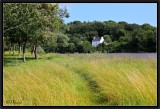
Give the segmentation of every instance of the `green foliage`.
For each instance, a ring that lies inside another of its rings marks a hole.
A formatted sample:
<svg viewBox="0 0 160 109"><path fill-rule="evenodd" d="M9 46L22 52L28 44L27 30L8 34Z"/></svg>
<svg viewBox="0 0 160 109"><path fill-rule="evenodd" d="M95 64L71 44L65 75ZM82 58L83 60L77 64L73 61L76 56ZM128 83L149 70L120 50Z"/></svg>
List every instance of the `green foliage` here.
<svg viewBox="0 0 160 109"><path fill-rule="evenodd" d="M102 53L106 52L105 51L105 46L107 46L103 43L99 44L96 48L96 50Z"/></svg>
<svg viewBox="0 0 160 109"><path fill-rule="evenodd" d="M98 36L98 32L96 31L88 31L90 32L85 32L85 36L89 42L93 42L92 41L93 38Z"/></svg>
<svg viewBox="0 0 160 109"><path fill-rule="evenodd" d="M45 53L43 48L40 46L38 46L37 49L37 53L40 54L44 54Z"/></svg>
<svg viewBox="0 0 160 109"><path fill-rule="evenodd" d="M79 43L81 35L77 34L73 34L75 35L69 35L69 39L70 37L69 42L76 44L74 45L77 45Z"/></svg>
<svg viewBox="0 0 160 109"><path fill-rule="evenodd" d="M73 53L74 52L76 48L75 49L75 44L73 43L69 43L68 47L68 51L66 52L70 52Z"/></svg>
<svg viewBox="0 0 160 109"><path fill-rule="evenodd" d="M56 42L57 40L57 35L55 33L49 32L44 32L46 33L45 36L46 34L45 39L43 43L44 44L41 44L44 49L44 51L48 53L49 52L55 52L57 44Z"/></svg>
<svg viewBox="0 0 160 109"><path fill-rule="evenodd" d="M111 43L112 41L110 36L108 35L104 35L103 37L105 42L107 43Z"/></svg>
<svg viewBox="0 0 160 109"><path fill-rule="evenodd" d="M68 36L67 36L63 34L57 34L57 39L56 44L57 42L56 48L56 52L65 53L66 51L66 47L67 49L69 39Z"/></svg>
<svg viewBox="0 0 160 109"><path fill-rule="evenodd" d="M9 41L7 42L12 44L10 45L14 45L18 43L19 47L22 45L23 45L23 57L25 62L25 52L26 46L28 43L32 46L34 45L36 48L48 39L52 40L53 39L54 40L54 38L51 38L52 35L50 34L57 33L61 33L59 32L65 33L65 31L68 31L68 27L64 24L64 22L62 18L67 17L69 17L69 14L68 14L66 9L59 9L59 8L58 4L40 3L4 3L3 7L4 11L4 21L3 19L4 33L5 41ZM47 41L48 45L42 44L46 52L55 50L56 41L50 41L51 42ZM37 56L37 52L35 52L35 60ZM50 48L53 47L53 49Z"/></svg>
<svg viewBox="0 0 160 109"><path fill-rule="evenodd" d="M99 21L88 22L84 22L76 21L68 23L68 25L70 29L67 33L73 37L70 37L70 41L74 43L75 43L76 46L78 42L88 40L86 41L92 42L94 36L95 37L99 37L103 36L106 42L110 43L111 44L107 47L100 47L99 50L100 48L104 49L99 51L104 51L109 48L111 49L111 52L155 52L156 50L156 28L148 24L139 25L137 24L129 24L126 22L122 21L117 23L113 21L109 20L111 21L97 22Z"/></svg>
<svg viewBox="0 0 160 109"><path fill-rule="evenodd" d="M112 52L121 52L121 44L117 41L115 41L111 43L107 46L107 51Z"/></svg>
<svg viewBox="0 0 160 109"><path fill-rule="evenodd" d="M80 53L89 53L93 51L93 48L90 42L88 41L82 41L78 43L76 47L76 51Z"/></svg>

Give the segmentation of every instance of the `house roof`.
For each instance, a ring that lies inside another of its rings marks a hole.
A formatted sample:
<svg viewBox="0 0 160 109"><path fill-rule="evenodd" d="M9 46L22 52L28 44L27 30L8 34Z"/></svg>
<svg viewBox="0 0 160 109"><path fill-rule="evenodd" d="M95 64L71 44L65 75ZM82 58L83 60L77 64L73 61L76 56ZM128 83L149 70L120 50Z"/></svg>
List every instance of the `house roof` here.
<svg viewBox="0 0 160 109"><path fill-rule="evenodd" d="M96 37L96 38L91 41L100 41L102 39L100 37Z"/></svg>

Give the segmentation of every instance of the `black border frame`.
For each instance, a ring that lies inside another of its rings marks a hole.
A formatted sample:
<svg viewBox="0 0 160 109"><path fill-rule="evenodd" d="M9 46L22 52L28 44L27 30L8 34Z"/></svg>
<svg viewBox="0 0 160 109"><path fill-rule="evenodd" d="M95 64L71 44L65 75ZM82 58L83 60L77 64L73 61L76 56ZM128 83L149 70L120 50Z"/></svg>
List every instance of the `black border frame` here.
<svg viewBox="0 0 160 109"><path fill-rule="evenodd" d="M158 92L160 91L159 82L160 75L159 74L159 67L160 63L159 60L160 42L159 33L160 31L159 26L160 26L159 22L160 14L159 16L160 4L160 0L105 0L85 0L0 0L0 19L2 27L1 25L0 28L1 37L0 42L0 58L1 56L0 61L1 61L0 64L2 67L2 68L0 68L2 71L1 75L0 76L1 77L0 80L1 85L0 86L1 95L0 96L0 108L25 108L29 107L36 108L45 107L43 106L3 106L3 41L3 22L3 3L157 3L157 106L45 106L48 108L82 108L116 108L123 108L121 109L127 108L132 109L136 108L153 109L160 109L160 96Z"/></svg>
<svg viewBox="0 0 160 109"><path fill-rule="evenodd" d="M41 3L39 2L44 3L154 3L160 1L158 0L0 0L3 2L8 3L12 2L27 3Z"/></svg>

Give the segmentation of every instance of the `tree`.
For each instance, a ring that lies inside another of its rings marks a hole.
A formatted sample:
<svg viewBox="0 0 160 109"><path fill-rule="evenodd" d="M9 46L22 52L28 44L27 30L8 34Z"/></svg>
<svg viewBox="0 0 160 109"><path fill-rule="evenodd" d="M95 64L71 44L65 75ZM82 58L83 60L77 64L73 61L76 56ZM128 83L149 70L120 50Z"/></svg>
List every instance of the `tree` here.
<svg viewBox="0 0 160 109"><path fill-rule="evenodd" d="M65 53L66 52L66 48L68 45L69 38L65 35L63 34L57 34L57 43L56 41L57 45L56 48L56 52Z"/></svg>
<svg viewBox="0 0 160 109"><path fill-rule="evenodd" d="M150 24L146 23L142 25L142 29L145 30L152 30L153 28Z"/></svg>
<svg viewBox="0 0 160 109"><path fill-rule="evenodd" d="M112 41L110 36L109 35L105 35L103 36L104 38L104 42L109 43L113 42Z"/></svg>
<svg viewBox="0 0 160 109"><path fill-rule="evenodd" d="M74 43L76 45L79 43L80 39L79 37L75 37L78 35L74 35L70 37L69 40L70 43Z"/></svg>
<svg viewBox="0 0 160 109"><path fill-rule="evenodd" d="M102 22L98 22L97 21L93 22L93 28L97 31L99 36L103 36L104 34L104 24Z"/></svg>
<svg viewBox="0 0 160 109"><path fill-rule="evenodd" d="M154 32L150 30L147 30L145 33L146 38L147 36L147 45L146 43L147 52L156 52L156 41L157 43L156 39L156 35L154 35Z"/></svg>
<svg viewBox="0 0 160 109"><path fill-rule="evenodd" d="M110 52L121 52L121 44L117 41L115 41L113 42L108 45L107 44L106 50Z"/></svg>
<svg viewBox="0 0 160 109"><path fill-rule="evenodd" d="M82 41L78 43L76 47L76 51L80 53L88 53L92 52L93 48L90 42L88 41Z"/></svg>
<svg viewBox="0 0 160 109"><path fill-rule="evenodd" d="M75 50L75 44L73 43L69 43L68 48L68 52L69 52L73 53Z"/></svg>
<svg viewBox="0 0 160 109"><path fill-rule="evenodd" d="M100 44L96 47L97 51L102 52L104 53L105 51L104 52L105 45L106 44L102 43Z"/></svg>
<svg viewBox="0 0 160 109"><path fill-rule="evenodd" d="M8 3L4 4L4 21L3 19L4 27L4 32L5 36L7 33L10 40L12 38L10 32L14 33L13 32L13 30L16 30L16 33L20 33L17 35L17 34L13 37L12 42L14 38L15 39L18 39L19 43L23 45L23 60L25 63L25 53L26 45L28 42L33 43L33 44L35 47L35 52L34 50L35 58L36 60L37 58L37 48L44 39L45 39L43 33L48 29L53 32L57 31L60 32L61 25L63 22L62 18L65 17L69 17L69 16L66 9L62 10L63 9L59 9L58 4L54 4L54 5L46 3L41 4L39 3L32 4L22 3Z"/></svg>
<svg viewBox="0 0 160 109"><path fill-rule="evenodd" d="M49 31L47 32L48 31L44 32L44 36L45 34L44 38L45 38L42 43L41 46L42 44L42 48L44 48L44 51L48 53L51 52L55 52L56 51L57 41L57 34Z"/></svg>
<svg viewBox="0 0 160 109"><path fill-rule="evenodd" d="M98 32L96 31L91 31L83 33L85 34L85 36L89 42L92 42L93 38L98 36Z"/></svg>

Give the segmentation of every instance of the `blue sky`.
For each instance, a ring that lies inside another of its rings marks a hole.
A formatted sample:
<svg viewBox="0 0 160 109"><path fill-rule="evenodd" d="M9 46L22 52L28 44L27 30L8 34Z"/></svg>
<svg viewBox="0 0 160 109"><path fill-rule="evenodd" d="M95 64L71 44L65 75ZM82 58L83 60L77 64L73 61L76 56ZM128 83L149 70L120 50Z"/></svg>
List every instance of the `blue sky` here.
<svg viewBox="0 0 160 109"><path fill-rule="evenodd" d="M148 23L153 26L156 26L157 28L157 4L155 3L60 3L60 7L62 8L66 7L67 8L70 15L70 17L68 18L64 18L65 23L68 23L72 21L78 20L83 22L84 21L95 21L93 20L100 21L105 21L112 20L117 22L121 21L125 21L129 23L133 23L140 24Z"/></svg>

